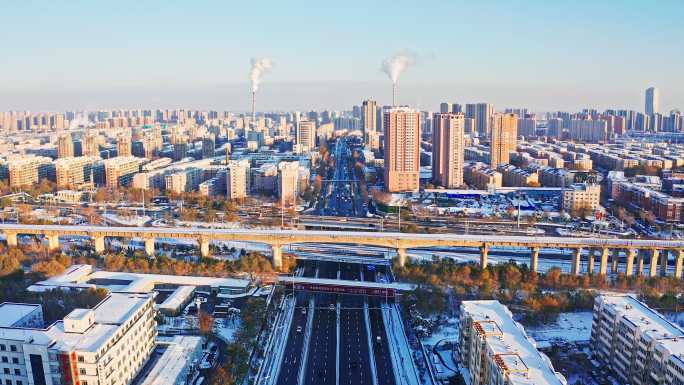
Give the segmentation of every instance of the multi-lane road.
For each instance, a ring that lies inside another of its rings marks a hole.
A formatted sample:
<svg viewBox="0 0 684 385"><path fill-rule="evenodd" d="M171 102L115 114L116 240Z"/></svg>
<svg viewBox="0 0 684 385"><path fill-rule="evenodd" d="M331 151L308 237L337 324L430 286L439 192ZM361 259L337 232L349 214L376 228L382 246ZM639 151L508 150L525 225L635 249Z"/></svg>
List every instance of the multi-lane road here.
<svg viewBox="0 0 684 385"><path fill-rule="evenodd" d="M296 305L276 384L283 385L395 385L395 379L388 341L381 312L378 307L384 299L348 294L306 293L295 293ZM323 261L305 260L301 262L304 277L312 277L375 282L376 279L387 279L387 266Z"/></svg>

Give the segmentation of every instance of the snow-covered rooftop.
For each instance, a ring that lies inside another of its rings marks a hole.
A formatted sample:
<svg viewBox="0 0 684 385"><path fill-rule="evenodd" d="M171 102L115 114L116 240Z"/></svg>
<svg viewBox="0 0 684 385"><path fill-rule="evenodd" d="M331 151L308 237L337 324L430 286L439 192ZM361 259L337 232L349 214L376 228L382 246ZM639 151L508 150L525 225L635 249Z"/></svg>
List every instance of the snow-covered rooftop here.
<svg viewBox="0 0 684 385"><path fill-rule="evenodd" d="M35 292L44 291L48 289L62 287L77 288L102 287L114 292L145 293L153 291L155 285L163 284L183 286L192 286L225 287L242 289L246 291L250 284L249 280L229 278L167 275L159 274L145 274L121 272L96 271L89 265L73 265L64 274L36 283L27 289Z"/></svg>
<svg viewBox="0 0 684 385"><path fill-rule="evenodd" d="M677 337L681 338L684 337L684 331L669 321L659 313L630 295L624 294L619 294L605 295L600 296L604 306L608 306L614 310L614 312L620 315L626 320L634 325L644 333L657 340ZM684 343L683 340L680 344Z"/></svg>
<svg viewBox="0 0 684 385"><path fill-rule="evenodd" d="M19 341L30 341L37 345L50 345L54 348L64 351L95 351L103 346L107 341L115 336L117 329L129 319L133 314L141 309L152 297L147 294L134 294L112 293L93 309L94 315L94 324L82 333L65 332L64 321L59 321L44 329L9 327L0 327L0 338ZM71 313L69 317L78 317L89 310L77 309Z"/></svg>
<svg viewBox="0 0 684 385"><path fill-rule="evenodd" d="M0 327L10 327L14 325L28 315L33 312L39 309L41 306L37 304L11 303L0 303Z"/></svg>
<svg viewBox="0 0 684 385"><path fill-rule="evenodd" d="M567 383L562 375L555 371L549 359L542 353L537 350L534 340L526 334L522 326L512 319L512 315L508 309L498 301L492 300L466 301L462 303L465 311L472 317L475 328L479 324L485 336L486 343L501 371L508 373L509 383L516 385L563 385Z"/></svg>

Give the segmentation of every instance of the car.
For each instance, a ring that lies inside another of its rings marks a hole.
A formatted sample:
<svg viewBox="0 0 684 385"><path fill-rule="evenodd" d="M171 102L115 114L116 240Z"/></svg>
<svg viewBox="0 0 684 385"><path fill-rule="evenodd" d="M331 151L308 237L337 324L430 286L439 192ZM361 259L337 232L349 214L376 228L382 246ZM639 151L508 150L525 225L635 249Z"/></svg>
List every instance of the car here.
<svg viewBox="0 0 684 385"><path fill-rule="evenodd" d="M297 333L301 333L302 332L302 328L301 326L297 326L296 331Z"/></svg>

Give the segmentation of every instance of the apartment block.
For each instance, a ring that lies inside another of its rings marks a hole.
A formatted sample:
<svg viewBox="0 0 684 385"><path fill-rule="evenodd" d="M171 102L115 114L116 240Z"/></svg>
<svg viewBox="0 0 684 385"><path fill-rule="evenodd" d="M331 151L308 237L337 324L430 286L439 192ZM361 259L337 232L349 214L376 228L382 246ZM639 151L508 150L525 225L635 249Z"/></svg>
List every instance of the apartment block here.
<svg viewBox="0 0 684 385"><path fill-rule="evenodd" d="M484 300L480 301L465 301L461 303L460 332L460 359L468 385L568 385L563 375L556 371L548 357L537 350L534 340L527 335L523 327L515 321L510 310L496 300Z"/></svg>
<svg viewBox="0 0 684 385"><path fill-rule="evenodd" d="M684 331L661 315L630 295L614 294L597 296L594 303L591 336L591 343L595 357L607 365L622 382L637 385L655 384L664 385L678 385L684 383Z"/></svg>

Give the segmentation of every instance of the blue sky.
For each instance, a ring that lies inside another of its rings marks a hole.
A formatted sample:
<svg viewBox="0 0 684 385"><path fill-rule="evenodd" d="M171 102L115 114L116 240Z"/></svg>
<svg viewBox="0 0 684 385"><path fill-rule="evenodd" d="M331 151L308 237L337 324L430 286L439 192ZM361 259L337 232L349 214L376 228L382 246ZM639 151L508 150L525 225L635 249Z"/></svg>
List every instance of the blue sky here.
<svg viewBox="0 0 684 385"><path fill-rule="evenodd" d="M261 109L346 108L368 96L386 103L391 96L389 82L379 68L382 59L398 51L413 51L418 57L417 63L400 78L400 102L431 108L442 99L459 102L492 101L500 108L523 106L538 110L621 107L643 109L643 90L652 84L660 88L662 109L684 108L684 25L684 2L678 1L428 1L256 1L247 2L213 1L23 1L5 2L0 19L0 108L43 109L115 107L205 107L241 110L249 108L247 78L251 56L270 56L276 65L265 77L258 100Z"/></svg>

